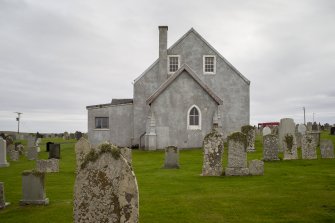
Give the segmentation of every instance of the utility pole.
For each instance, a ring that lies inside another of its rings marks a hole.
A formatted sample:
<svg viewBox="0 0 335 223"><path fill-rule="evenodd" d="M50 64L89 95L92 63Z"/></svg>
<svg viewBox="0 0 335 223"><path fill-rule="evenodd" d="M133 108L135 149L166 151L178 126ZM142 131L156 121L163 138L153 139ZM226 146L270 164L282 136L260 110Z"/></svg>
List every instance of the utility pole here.
<svg viewBox="0 0 335 223"><path fill-rule="evenodd" d="M313 111L313 124L314 122L314 117L315 113Z"/></svg>
<svg viewBox="0 0 335 223"><path fill-rule="evenodd" d="M17 113L18 117L17 116L16 120L18 123L18 128L17 133L19 134L20 120L20 115L24 113L19 112L15 112L13 113Z"/></svg>
<svg viewBox="0 0 335 223"><path fill-rule="evenodd" d="M305 107L303 107L304 117L304 123L306 126L305 113Z"/></svg>

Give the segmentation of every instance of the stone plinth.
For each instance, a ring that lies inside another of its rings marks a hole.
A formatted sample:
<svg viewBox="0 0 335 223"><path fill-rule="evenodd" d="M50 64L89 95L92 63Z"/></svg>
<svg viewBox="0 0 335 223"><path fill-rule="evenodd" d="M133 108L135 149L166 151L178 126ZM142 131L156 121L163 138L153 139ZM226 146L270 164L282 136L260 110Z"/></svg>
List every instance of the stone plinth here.
<svg viewBox="0 0 335 223"><path fill-rule="evenodd" d="M36 163L36 171L41 172L47 173L54 172L59 172L59 159L49 159L47 160L37 160Z"/></svg>
<svg viewBox="0 0 335 223"><path fill-rule="evenodd" d="M263 137L263 160L266 161L272 161L279 160L278 156L279 148L279 140L277 135L269 134L268 134Z"/></svg>
<svg viewBox="0 0 335 223"><path fill-rule="evenodd" d="M301 149L302 155L302 159L317 159L316 146L316 142L314 140L313 136L310 134L305 134L302 138L302 145Z"/></svg>
<svg viewBox="0 0 335 223"><path fill-rule="evenodd" d="M74 193L74 223L99 222L139 222L139 199L138 188L136 178L131 168L121 154L121 150L110 144L103 144L96 150L91 150L85 157L83 162L78 171L75 182Z"/></svg>
<svg viewBox="0 0 335 223"><path fill-rule="evenodd" d="M240 132L236 132L228 136L228 165L226 169L225 170L225 175L228 176L234 176L249 175L249 170L247 167L247 154L246 150L247 146L247 140L246 135Z"/></svg>
<svg viewBox="0 0 335 223"><path fill-rule="evenodd" d="M332 140L321 140L320 146L321 156L323 158L334 158L334 146Z"/></svg>
<svg viewBox="0 0 335 223"><path fill-rule="evenodd" d="M46 198L45 189L44 178L45 180L45 174L40 172L34 171L24 171L22 174L22 187L23 197L21 201L20 199L20 205L31 205L29 204L38 205L46 205L50 202L48 198Z"/></svg>
<svg viewBox="0 0 335 223"><path fill-rule="evenodd" d="M179 167L179 149L177 147L173 146L167 146L169 147L165 148L165 157L164 168L167 169L178 169Z"/></svg>
<svg viewBox="0 0 335 223"><path fill-rule="evenodd" d="M264 162L260 160L252 160L250 161L249 162L249 174L252 175L264 175Z"/></svg>

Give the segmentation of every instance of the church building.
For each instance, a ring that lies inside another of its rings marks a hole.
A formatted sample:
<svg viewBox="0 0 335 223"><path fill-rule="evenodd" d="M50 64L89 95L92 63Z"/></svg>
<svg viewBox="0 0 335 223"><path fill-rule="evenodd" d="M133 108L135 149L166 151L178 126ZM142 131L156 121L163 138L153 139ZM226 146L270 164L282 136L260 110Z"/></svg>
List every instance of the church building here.
<svg viewBox="0 0 335 223"><path fill-rule="evenodd" d="M175 146L179 148L192 148L201 147L203 138L214 128L222 132L225 138L231 132L240 130L241 126L249 124L250 120L250 81L245 77L203 38L192 28L170 47L167 48L168 26L159 26L159 58L150 66L134 81L133 99L112 99L111 103L87 106L88 116L88 133L89 141L94 145L107 141L119 146L131 147L136 146L150 150L163 149L168 146Z"/></svg>

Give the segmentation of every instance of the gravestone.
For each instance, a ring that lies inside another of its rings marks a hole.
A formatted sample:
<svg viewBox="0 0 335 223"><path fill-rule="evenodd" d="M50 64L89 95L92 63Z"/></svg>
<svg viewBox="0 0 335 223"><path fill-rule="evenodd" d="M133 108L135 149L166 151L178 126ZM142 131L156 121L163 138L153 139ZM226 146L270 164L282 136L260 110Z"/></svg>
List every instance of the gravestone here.
<svg viewBox="0 0 335 223"><path fill-rule="evenodd" d="M49 151L49 158L47 159L53 159L51 158L59 159L61 158L60 153L60 144L50 144Z"/></svg>
<svg viewBox="0 0 335 223"><path fill-rule="evenodd" d="M27 159L30 160L37 160L38 156L38 153L36 147L35 141L35 137L34 137L30 135L28 135L27 142Z"/></svg>
<svg viewBox="0 0 335 223"><path fill-rule="evenodd" d="M302 153L302 159L317 159L316 148L316 141L315 143L314 139L311 134L305 134L302 138L302 145L301 149Z"/></svg>
<svg viewBox="0 0 335 223"><path fill-rule="evenodd" d="M293 120L294 119L288 118L284 118L280 120L279 131L279 146L280 152L283 152L284 150L284 144L283 146L284 137L288 134L292 135L294 137L294 141L296 141L295 136L295 124Z"/></svg>
<svg viewBox="0 0 335 223"><path fill-rule="evenodd" d="M16 150L14 146L11 145L9 151L10 160L13 161L18 161L19 159L19 151Z"/></svg>
<svg viewBox="0 0 335 223"><path fill-rule="evenodd" d="M3 167L8 167L9 165L8 161L7 163L6 150L7 150L6 147L6 141L4 139L0 137L0 168Z"/></svg>
<svg viewBox="0 0 335 223"><path fill-rule="evenodd" d="M247 152L252 152L256 151L255 148L254 143L255 145L255 136L256 138L255 132L255 128L249 125L245 125L247 126L242 126L241 128L241 132L246 135L247 139Z"/></svg>
<svg viewBox="0 0 335 223"><path fill-rule="evenodd" d="M273 134L268 134L263 137L263 160L266 161L272 161L279 160L278 156L279 148L278 136Z"/></svg>
<svg viewBox="0 0 335 223"><path fill-rule="evenodd" d="M312 125L312 131L319 131L319 127L317 123L315 121Z"/></svg>
<svg viewBox="0 0 335 223"><path fill-rule="evenodd" d="M279 126L274 126L272 129L272 134L277 135L279 135Z"/></svg>
<svg viewBox="0 0 335 223"><path fill-rule="evenodd" d="M19 155L24 155L25 151L24 150L24 146L20 143L16 144L15 142L15 151L16 149L19 153Z"/></svg>
<svg viewBox="0 0 335 223"><path fill-rule="evenodd" d="M41 138L36 138L35 145L37 152L40 152L40 148L39 145L41 142Z"/></svg>
<svg viewBox="0 0 335 223"><path fill-rule="evenodd" d="M9 205L11 203L6 202L5 199L4 187L4 183L2 182L0 182L0 209L2 209Z"/></svg>
<svg viewBox="0 0 335 223"><path fill-rule="evenodd" d="M289 160L298 159L297 146L294 136L292 134L288 134L286 135L285 135L282 144L283 142L284 154L284 160Z"/></svg>
<svg viewBox="0 0 335 223"><path fill-rule="evenodd" d="M120 149L110 144L101 144L96 151L92 149L85 157L83 162L76 176L74 191L74 223L99 222L139 222L139 199L138 188L136 178L131 168L121 154Z"/></svg>
<svg viewBox="0 0 335 223"><path fill-rule="evenodd" d="M311 131L313 132L309 132L312 136L317 146L321 145L320 144L320 134L322 134L318 131Z"/></svg>
<svg viewBox="0 0 335 223"><path fill-rule="evenodd" d="M82 137L78 141L75 145L76 163L76 171L78 171L79 170L82 163L83 163L86 156L91 150L91 146L88 140Z"/></svg>
<svg viewBox="0 0 335 223"><path fill-rule="evenodd" d="M252 175L264 175L264 162L260 160L252 160L250 161L249 162L249 174Z"/></svg>
<svg viewBox="0 0 335 223"><path fill-rule="evenodd" d="M165 157L164 168L167 169L174 169L179 168L179 149L177 147L173 146L169 146L165 148Z"/></svg>
<svg viewBox="0 0 335 223"><path fill-rule="evenodd" d="M330 130L330 135L335 135L335 127L331 127Z"/></svg>
<svg viewBox="0 0 335 223"><path fill-rule="evenodd" d="M312 131L312 124L313 126L312 122L307 122L307 131Z"/></svg>
<svg viewBox="0 0 335 223"><path fill-rule="evenodd" d="M126 148L121 148L120 150L121 152L121 154L128 162L130 166L132 163L132 150L128 148L124 147Z"/></svg>
<svg viewBox="0 0 335 223"><path fill-rule="evenodd" d="M297 131L303 135L306 133L307 129L306 125L302 124L299 124L298 127Z"/></svg>
<svg viewBox="0 0 335 223"><path fill-rule="evenodd" d="M55 143L51 142L47 142L46 145L46 152L49 152L50 148L50 145Z"/></svg>
<svg viewBox="0 0 335 223"><path fill-rule="evenodd" d="M205 136L203 143L203 161L202 176L221 176L223 171L222 164L222 158L224 150L224 144L222 134L215 130L212 130L210 133Z"/></svg>
<svg viewBox="0 0 335 223"><path fill-rule="evenodd" d="M22 187L23 197L21 201L20 199L20 205L27 205L31 204L36 205L46 205L50 202L48 198L46 198L45 189L45 184L44 182L45 178L45 174L41 172L33 171L29 170L31 171L24 171L22 174Z"/></svg>
<svg viewBox="0 0 335 223"><path fill-rule="evenodd" d="M36 163L36 171L46 173L55 172L59 172L59 159L50 159L46 160L37 160Z"/></svg>
<svg viewBox="0 0 335 223"><path fill-rule="evenodd" d="M249 170L247 166L247 150L246 152L247 144L247 140L246 135L240 132L236 132L228 136L228 165L226 169L225 170L225 175L228 176L238 176L249 175Z"/></svg>
<svg viewBox="0 0 335 223"><path fill-rule="evenodd" d="M271 129L267 126L263 128L262 133L263 137L267 135L271 134Z"/></svg>
<svg viewBox="0 0 335 223"><path fill-rule="evenodd" d="M302 144L301 146L302 140L303 135L301 133L297 132L295 132L296 144L297 142L297 148L301 148Z"/></svg>
<svg viewBox="0 0 335 223"><path fill-rule="evenodd" d="M332 140L321 140L320 146L321 156L323 158L334 158L334 146Z"/></svg>

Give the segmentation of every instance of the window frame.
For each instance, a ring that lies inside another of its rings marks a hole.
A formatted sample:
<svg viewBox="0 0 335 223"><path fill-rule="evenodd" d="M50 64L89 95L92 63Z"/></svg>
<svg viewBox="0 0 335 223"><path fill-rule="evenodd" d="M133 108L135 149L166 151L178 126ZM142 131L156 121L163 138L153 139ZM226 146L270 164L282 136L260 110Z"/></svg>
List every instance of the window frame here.
<svg viewBox="0 0 335 223"><path fill-rule="evenodd" d="M94 120L94 129L97 130L108 130L109 128L109 117L97 116L99 117L95 117ZM107 127L105 127L104 128L103 123L101 120L100 126L101 124L101 128L98 128L97 125L97 119L105 119L103 118L107 119Z"/></svg>
<svg viewBox="0 0 335 223"><path fill-rule="evenodd" d="M215 75L216 73L216 55L203 55L203 73L207 75ZM205 69L206 64L205 63L207 57L212 57L213 59L213 72L206 72Z"/></svg>
<svg viewBox="0 0 335 223"><path fill-rule="evenodd" d="M188 110L187 115L187 129L190 130L201 130L201 127L202 117L200 108L196 105L192 105ZM198 125L190 125L190 113L193 108L196 108L198 112L198 116L199 120L198 121Z"/></svg>
<svg viewBox="0 0 335 223"><path fill-rule="evenodd" d="M178 69L179 71L180 65L180 55L168 55L167 66L168 74L172 74L176 72ZM170 58L173 57L177 57L178 59L178 67L176 71L170 71Z"/></svg>

